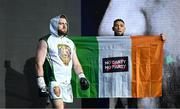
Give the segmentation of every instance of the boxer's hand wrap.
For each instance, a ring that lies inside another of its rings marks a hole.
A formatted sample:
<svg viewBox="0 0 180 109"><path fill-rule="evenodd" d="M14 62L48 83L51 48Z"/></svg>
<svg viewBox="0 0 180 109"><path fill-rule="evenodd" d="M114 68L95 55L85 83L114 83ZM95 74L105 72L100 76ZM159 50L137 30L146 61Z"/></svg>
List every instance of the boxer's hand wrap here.
<svg viewBox="0 0 180 109"><path fill-rule="evenodd" d="M40 97L44 97L48 96L48 91L46 87L45 80L44 82L44 77L39 77L37 78L37 82L39 89L39 95Z"/></svg>

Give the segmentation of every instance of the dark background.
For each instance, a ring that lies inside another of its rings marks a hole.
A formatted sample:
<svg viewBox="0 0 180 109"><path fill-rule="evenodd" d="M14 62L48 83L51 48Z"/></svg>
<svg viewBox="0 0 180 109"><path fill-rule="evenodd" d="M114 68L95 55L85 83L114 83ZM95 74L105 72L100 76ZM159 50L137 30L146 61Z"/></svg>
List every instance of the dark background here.
<svg viewBox="0 0 180 109"><path fill-rule="evenodd" d="M81 23L81 30L82 36L97 36L98 34L98 29L101 21L108 5L110 0L81 0L81 20L82 18Z"/></svg>

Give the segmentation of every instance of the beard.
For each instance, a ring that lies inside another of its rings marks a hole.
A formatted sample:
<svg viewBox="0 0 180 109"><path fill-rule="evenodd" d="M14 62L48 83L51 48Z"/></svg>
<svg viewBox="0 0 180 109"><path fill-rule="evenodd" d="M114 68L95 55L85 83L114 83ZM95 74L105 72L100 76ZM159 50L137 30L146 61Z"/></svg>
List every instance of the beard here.
<svg viewBox="0 0 180 109"><path fill-rule="evenodd" d="M123 36L125 34L123 33L115 33L114 31L114 35L117 36Z"/></svg>
<svg viewBox="0 0 180 109"><path fill-rule="evenodd" d="M66 36L68 32L68 31L69 30L65 31L58 30L58 35L61 36L61 35Z"/></svg>

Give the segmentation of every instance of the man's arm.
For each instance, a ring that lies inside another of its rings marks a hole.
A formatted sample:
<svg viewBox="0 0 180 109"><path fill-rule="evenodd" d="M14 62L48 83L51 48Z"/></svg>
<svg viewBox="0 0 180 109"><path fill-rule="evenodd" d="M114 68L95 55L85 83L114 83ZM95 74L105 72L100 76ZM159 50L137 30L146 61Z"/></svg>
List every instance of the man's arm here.
<svg viewBox="0 0 180 109"><path fill-rule="evenodd" d="M36 56L36 63L35 68L36 66L36 72L38 77L43 76L44 76L43 65L44 64L47 52L47 45L45 41L43 40L41 40L38 45Z"/></svg>
<svg viewBox="0 0 180 109"><path fill-rule="evenodd" d="M89 83L84 74L83 71L82 67L78 59L76 52L76 51L75 49L72 57L73 65L74 69L80 80L80 85L82 90L85 90L89 88Z"/></svg>
<svg viewBox="0 0 180 109"><path fill-rule="evenodd" d="M72 57L73 65L73 67L77 75L81 75L79 74L83 73L83 70L81 65L78 59L76 52L76 51L75 49Z"/></svg>
<svg viewBox="0 0 180 109"><path fill-rule="evenodd" d="M46 95L47 90L46 89L46 85L44 79L43 75L44 76L43 64L44 64L47 52L47 45L45 41L43 40L41 40L38 45L36 56L36 62L35 66L37 75L37 82L39 89L40 87L40 91L42 95L42 96Z"/></svg>

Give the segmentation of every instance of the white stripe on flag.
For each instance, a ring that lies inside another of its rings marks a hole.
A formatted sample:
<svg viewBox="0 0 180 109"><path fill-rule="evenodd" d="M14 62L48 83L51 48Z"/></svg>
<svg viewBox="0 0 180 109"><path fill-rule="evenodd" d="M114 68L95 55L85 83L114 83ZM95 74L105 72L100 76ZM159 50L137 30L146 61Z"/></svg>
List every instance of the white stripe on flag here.
<svg viewBox="0 0 180 109"><path fill-rule="evenodd" d="M99 96L100 98L107 97L131 97L131 76L132 69L131 65L131 38L128 36L119 37L115 37L103 36L103 38L97 37L97 39L99 43L99 82ZM124 72L117 72L103 73L102 63L102 59L104 58L117 57L123 57L126 56L128 57L128 71Z"/></svg>

